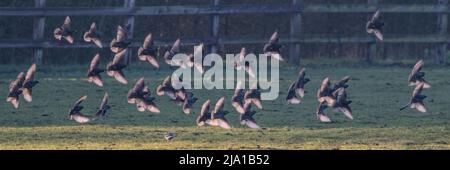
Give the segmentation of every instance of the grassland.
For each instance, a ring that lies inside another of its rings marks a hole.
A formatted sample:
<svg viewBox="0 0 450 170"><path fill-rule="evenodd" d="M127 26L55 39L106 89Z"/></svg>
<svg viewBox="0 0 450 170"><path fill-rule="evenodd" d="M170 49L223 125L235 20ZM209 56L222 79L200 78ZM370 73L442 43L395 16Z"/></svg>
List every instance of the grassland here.
<svg viewBox="0 0 450 170"><path fill-rule="evenodd" d="M233 90L195 90L195 95L200 98L195 107L194 115L184 115L178 106L173 106L167 97L157 97L157 103L161 110L161 114L139 113L134 106L127 103L125 96L132 83L128 85L121 85L105 75L105 88L100 88L88 83L84 80L85 66L65 66L63 67L41 67L36 77L42 82L35 88L33 103L22 102L19 110L14 110L9 103L0 102L0 149L450 149L450 69L427 67L427 78L433 87L424 91L429 97L426 102L430 113L422 114L412 110L398 111L409 99L412 88L407 86L406 77L410 69L406 67L395 66L361 67L337 67L311 66L307 68L307 74L312 80L306 87L307 92L303 103L299 105L285 105L283 101L289 84L299 72L297 67L284 66L280 73L281 92L277 101L264 101L264 110L259 110L255 117L265 130L253 130L240 126L237 113L233 112L227 115L234 128L230 131L212 127L197 127L195 122L201 103L208 99L217 100L219 96L226 94L228 101ZM329 124L319 123L314 114L317 104L315 93L322 79L327 76L335 80L345 75L351 75L353 79L348 90L354 112L355 121L348 120L341 114L327 110L329 117L337 122ZM98 106L105 90L109 92L112 109L107 119L84 125L80 125L68 119L68 110L80 96L87 94L89 97L85 104L84 114L93 114ZM170 74L170 69L166 68L156 70L145 64L134 64L125 72L131 83L143 75L153 89L166 76ZM0 96L6 96L9 81L17 76L18 70L25 70L27 66L0 66ZM178 134L172 142L165 141L163 136L168 130ZM233 111L232 106L226 105L225 110Z"/></svg>

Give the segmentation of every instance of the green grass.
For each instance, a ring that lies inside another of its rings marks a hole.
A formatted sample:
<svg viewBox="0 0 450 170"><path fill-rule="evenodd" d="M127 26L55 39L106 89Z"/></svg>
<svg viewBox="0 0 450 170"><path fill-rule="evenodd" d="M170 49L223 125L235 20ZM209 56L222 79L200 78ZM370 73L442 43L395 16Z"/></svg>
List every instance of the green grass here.
<svg viewBox="0 0 450 170"><path fill-rule="evenodd" d="M195 95L201 99L195 104L195 115L184 115L179 107L171 105L167 97L157 97L157 103L161 110L161 114L139 113L133 105L128 104L125 97L128 90L140 76L144 76L153 89L166 76L170 74L170 70L166 68L158 71L147 65L134 64L125 73L131 83L125 86L104 75L105 88L100 88L88 83L84 80L85 68L80 66L50 67L40 68L36 76L41 82L34 90L34 101L30 103L21 102L20 110L14 110L10 104L5 102L0 102L0 149L450 149L450 100L448 96L450 89L450 68L425 68L427 78L433 87L424 91L429 97L426 102L430 113L422 114L412 110L398 111L409 99L412 88L407 86L406 78L410 69L406 67L393 66L373 67L334 67L312 66L307 68L307 76L313 80L306 87L307 92L302 105L283 105L288 85L297 76L298 68L284 66L280 73L281 77L281 88L280 97L275 101L263 101L265 110L259 110L255 117L264 130L251 130L239 124L238 115L228 103L233 90L194 90ZM348 90L354 112L355 121L348 120L341 114L327 110L328 116L337 123L326 124L317 122L314 112L317 106L315 93L325 75L335 80L346 75L351 75L354 79L350 81L351 86ZM215 101L224 93L227 97L228 104L225 109L233 112L227 116L234 128L230 131L212 127L196 127L195 120L201 105L207 98ZM88 99L84 104L84 114L93 114L100 103L104 90L109 91L112 108L107 119L84 125L80 125L68 119L68 111L76 100L83 95L89 95ZM17 76L19 70L24 70L27 66L0 66L0 96L6 96L9 81ZM164 140L163 136L168 130L177 134L176 138L169 143Z"/></svg>

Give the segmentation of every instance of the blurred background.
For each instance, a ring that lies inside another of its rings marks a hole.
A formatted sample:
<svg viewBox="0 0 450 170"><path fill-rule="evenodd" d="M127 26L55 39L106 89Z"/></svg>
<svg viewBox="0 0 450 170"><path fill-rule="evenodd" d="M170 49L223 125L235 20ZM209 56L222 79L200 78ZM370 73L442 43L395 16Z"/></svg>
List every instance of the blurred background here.
<svg viewBox="0 0 450 170"><path fill-rule="evenodd" d="M368 43L342 42L332 43L316 42L300 43L300 53L295 56L288 56L288 58L301 58L290 64L298 64L304 61L315 61L319 63L329 59L333 61L370 62L372 64L399 64L421 58L445 65L449 62L449 54L445 51L443 61L436 61L438 53L437 46L442 46L443 43L411 41L413 42L388 42L376 42L376 50L368 61L367 54L370 49ZM145 35L151 32L157 40L173 41L177 38L186 39L208 39L211 35L211 27L212 17L208 15L170 15L166 16L136 16L133 36L138 41L142 41ZM268 39L275 30L279 31L281 39L289 38L290 32L291 13L247 13L245 14L230 14L220 15L218 36L233 39L245 38ZM301 14L301 29L297 30L300 38L306 39L316 37L322 38L373 37L365 32L365 25L370 13L359 12L353 13L334 13L310 12ZM384 28L384 35L386 39L400 37L413 40L417 37L423 37L431 35L447 39L448 28L439 34L439 25L442 19L438 13L419 12L421 13L383 13L382 19L386 24ZM87 64L95 53L99 52L106 56L112 56L108 48L101 49L93 48L43 48L43 54L42 63L48 65L73 64ZM21 16L0 16L0 41L7 44L9 40L31 40L33 36L33 23L35 17ZM108 16L72 16L72 28L77 30L76 40L81 41L82 34L87 30L92 22L96 22L100 31L104 33L105 39L110 40L115 34L117 25L123 25L128 16ZM124 7L124 0L46 0L45 7L65 7L69 8L78 7ZM0 48L0 64L12 64L29 63L33 61L33 48L7 48ZM171 6L175 5L190 6L210 6L213 0L136 0L135 6ZM326 6L341 5L367 5L369 0L301 0L304 6L321 4ZM251 44L218 45L219 53L238 53L241 47L245 46L250 52L260 53L263 46L263 43ZM44 41L55 41L53 37L53 30L64 22L64 16L47 16L45 22ZM233 5L248 4L252 5L267 4L292 4L292 0L221 0L220 5ZM376 6L391 5L395 4L407 6L412 5L438 5L438 0L378 0ZM35 7L35 0L9 0L0 2L0 9ZM283 55L289 55L289 48L283 48ZM186 46L183 50L187 52L192 51L192 47ZM131 60L137 60L137 56L133 56Z"/></svg>

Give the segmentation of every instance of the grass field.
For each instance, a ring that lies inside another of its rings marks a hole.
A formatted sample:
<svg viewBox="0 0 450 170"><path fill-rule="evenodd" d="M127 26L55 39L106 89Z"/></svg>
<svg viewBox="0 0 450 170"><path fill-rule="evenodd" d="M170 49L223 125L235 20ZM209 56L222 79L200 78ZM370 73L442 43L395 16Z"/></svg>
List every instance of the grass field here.
<svg viewBox="0 0 450 170"><path fill-rule="evenodd" d="M201 99L195 104L195 114L187 116L182 113L179 106L174 107L167 97L157 97L157 104L161 110L161 114L139 113L135 107L126 102L126 92L140 76L144 76L153 89L170 73L170 69L154 70L148 65L139 64L125 70L131 84L124 86L103 74L106 88L100 88L86 82L84 78L86 68L81 66L51 67L39 68L36 77L41 83L34 88L33 103L25 103L22 98L20 109L15 111L9 103L0 102L0 149L450 149L450 69L426 67L427 78L433 87L424 91L428 97L426 103L429 113L424 114L409 110L400 112L399 108L409 100L412 88L407 86L406 78L411 68L396 66L360 67L326 67L320 66L307 68L307 76L313 80L306 87L307 92L303 103L299 105L283 105L288 85L297 76L298 68L286 67L280 71L281 79L281 94L277 101L264 101L264 110L259 110L255 117L264 130L253 130L239 125L239 117L229 104L233 90L194 90L194 94ZM325 75L335 80L346 75L351 75L353 79L348 90L349 98L355 102L352 104L355 120L348 120L341 114L327 110L329 117L337 122L331 124L319 123L314 114L317 104L315 93ZM203 102L208 99L215 101L225 93L228 101L225 109L233 112L227 116L234 128L230 131L212 127L197 127L195 120ZM84 125L80 125L68 119L68 111L76 100L83 95L89 95L88 99L84 104L85 108L83 113L92 115L100 104L104 89L109 92L112 109L107 119ZM27 66L0 66L0 96L6 96L9 81L17 76L19 70L25 70ZM168 142L162 137L168 130L177 134L173 141Z"/></svg>

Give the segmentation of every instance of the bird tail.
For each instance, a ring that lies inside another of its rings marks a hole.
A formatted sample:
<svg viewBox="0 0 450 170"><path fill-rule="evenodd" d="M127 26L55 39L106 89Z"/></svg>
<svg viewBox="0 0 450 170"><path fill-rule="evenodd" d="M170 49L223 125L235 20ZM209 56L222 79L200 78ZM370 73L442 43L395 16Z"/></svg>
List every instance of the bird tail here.
<svg viewBox="0 0 450 170"><path fill-rule="evenodd" d="M403 107L399 109L401 110L401 111L405 109L411 105L412 104L408 104Z"/></svg>

